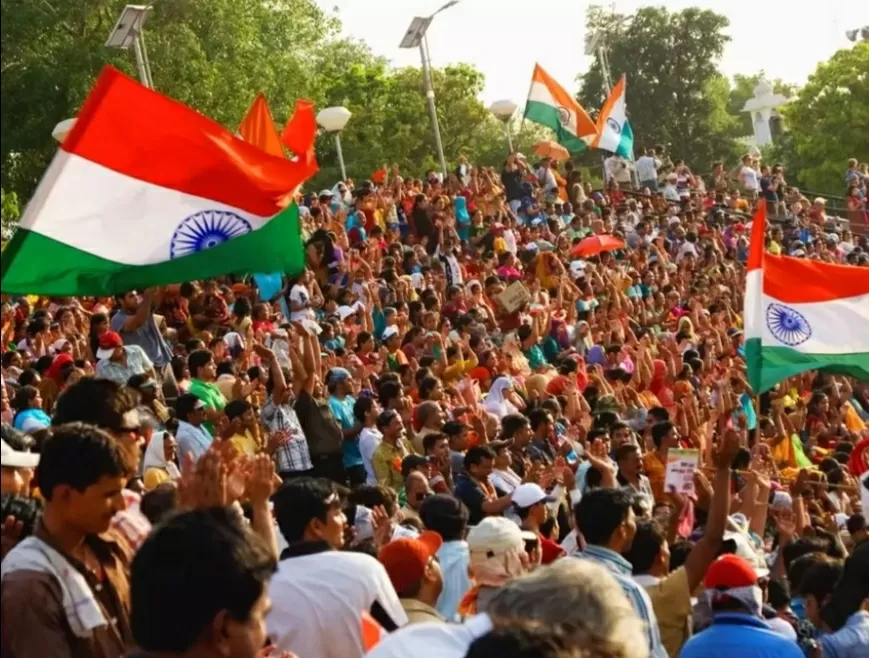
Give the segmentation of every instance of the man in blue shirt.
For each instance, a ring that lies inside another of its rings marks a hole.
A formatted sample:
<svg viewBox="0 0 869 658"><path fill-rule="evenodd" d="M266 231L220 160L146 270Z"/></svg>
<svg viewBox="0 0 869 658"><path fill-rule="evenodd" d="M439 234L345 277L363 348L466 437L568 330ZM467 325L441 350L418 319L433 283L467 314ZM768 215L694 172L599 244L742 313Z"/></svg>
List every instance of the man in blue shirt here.
<svg viewBox="0 0 869 658"><path fill-rule="evenodd" d="M711 626L689 639L684 646L678 658L802 658L803 654L797 643L775 632L761 617L763 598L756 573L747 560L734 554L728 554L719 558L709 567L704 582L706 590L704 594L711 605L713 620Z"/></svg>
<svg viewBox="0 0 869 658"><path fill-rule="evenodd" d="M352 374L344 368L333 368L327 373L326 384L329 395L328 404L343 433L343 465L351 486L365 483L366 475L364 465L359 445L358 435L362 428L353 411L356 399L351 395Z"/></svg>
<svg viewBox="0 0 869 658"><path fill-rule="evenodd" d="M661 641L658 624L649 595L643 587L632 578L632 565L620 554L630 549L636 530L636 518L632 507L633 495L618 489L596 489L585 494L575 508L576 532L581 533L587 545L584 551L576 553L575 557L592 560L608 569L622 588L638 615L646 624L651 658L667 658L667 653Z"/></svg>

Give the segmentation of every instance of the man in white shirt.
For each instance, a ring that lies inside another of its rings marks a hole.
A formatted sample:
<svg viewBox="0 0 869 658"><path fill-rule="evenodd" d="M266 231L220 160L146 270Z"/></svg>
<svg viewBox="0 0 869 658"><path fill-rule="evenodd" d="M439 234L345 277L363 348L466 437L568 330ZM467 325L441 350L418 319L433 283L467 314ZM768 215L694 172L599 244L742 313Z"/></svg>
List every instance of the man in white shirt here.
<svg viewBox="0 0 869 658"><path fill-rule="evenodd" d="M631 184L631 163L619 155L614 154L604 160L604 164L607 176L607 182L611 181L615 181L622 189L629 188Z"/></svg>
<svg viewBox="0 0 869 658"><path fill-rule="evenodd" d="M747 154L742 157L742 166L739 173L739 180L746 191L746 195L752 199L756 197L759 189L759 178L758 173L751 165L751 156Z"/></svg>
<svg viewBox="0 0 869 658"><path fill-rule="evenodd" d="M657 170L661 165L661 161L653 156L651 149L644 149L643 154L635 163L640 189L647 188L654 193L658 190L657 177L658 177Z"/></svg>
<svg viewBox="0 0 869 658"><path fill-rule="evenodd" d="M544 192L545 198L553 200L557 197L558 187L557 182L551 168L552 162L550 158L544 158L540 163L539 167L535 173L538 181Z"/></svg>
<svg viewBox="0 0 869 658"><path fill-rule="evenodd" d="M676 173L672 173L667 176L665 185L662 191L664 198L669 201L678 202L680 201L680 195L677 186L677 182L678 178Z"/></svg>

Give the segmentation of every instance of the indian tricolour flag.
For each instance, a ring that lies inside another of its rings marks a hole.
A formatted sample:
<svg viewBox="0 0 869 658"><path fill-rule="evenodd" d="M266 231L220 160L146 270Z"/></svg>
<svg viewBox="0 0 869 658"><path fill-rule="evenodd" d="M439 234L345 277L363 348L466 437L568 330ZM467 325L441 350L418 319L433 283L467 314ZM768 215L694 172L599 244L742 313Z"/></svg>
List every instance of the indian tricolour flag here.
<svg viewBox="0 0 869 658"><path fill-rule="evenodd" d="M809 370L822 370L869 380L869 270L861 267L831 264L820 261L765 254L765 236L766 214L764 203L754 216L747 273L744 317L746 345L745 352L749 382L756 393L764 392L783 380Z"/></svg>
<svg viewBox="0 0 869 658"><path fill-rule="evenodd" d="M627 119L625 95L626 87L626 77L623 75L617 84L612 90L599 115L596 127L597 131L597 136L591 145L595 148L610 151L630 160L634 160L633 135L630 124Z"/></svg>
<svg viewBox="0 0 869 658"><path fill-rule="evenodd" d="M530 90L525 109L524 118L552 129L556 133L558 142L571 152L579 152L586 149L597 134L595 124L584 110L569 93L538 65L535 65Z"/></svg>
<svg viewBox="0 0 869 658"><path fill-rule="evenodd" d="M78 119L43 177L2 257L2 292L56 295L101 295L228 274L266 271L299 272L305 267L298 212L292 195L301 183L316 172L316 162L295 162L268 154L238 138L218 124L187 107L147 88L109 67L101 75L79 113Z"/></svg>

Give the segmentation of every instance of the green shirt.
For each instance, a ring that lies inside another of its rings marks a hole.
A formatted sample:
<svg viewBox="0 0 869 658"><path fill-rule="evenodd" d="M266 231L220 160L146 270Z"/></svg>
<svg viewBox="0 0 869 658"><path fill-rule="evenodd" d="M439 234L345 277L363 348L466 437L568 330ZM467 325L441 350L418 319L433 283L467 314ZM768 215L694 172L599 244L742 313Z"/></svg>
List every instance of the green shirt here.
<svg viewBox="0 0 869 658"><path fill-rule="evenodd" d="M227 401L216 385L212 383L202 381L194 378L191 381L188 392L194 395L202 401L207 409L222 411L225 406ZM216 434L212 423L206 421L203 425L213 437Z"/></svg>

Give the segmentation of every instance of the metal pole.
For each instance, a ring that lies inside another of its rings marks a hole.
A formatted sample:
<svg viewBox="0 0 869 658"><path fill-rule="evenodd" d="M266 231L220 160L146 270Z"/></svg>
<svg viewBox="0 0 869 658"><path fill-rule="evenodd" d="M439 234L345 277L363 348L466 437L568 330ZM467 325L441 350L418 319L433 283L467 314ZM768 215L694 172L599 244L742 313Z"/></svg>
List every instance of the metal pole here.
<svg viewBox="0 0 869 658"><path fill-rule="evenodd" d="M419 44L428 110L434 135L436 148L442 173L445 181L447 176L447 170L436 111L435 96L432 84L428 50L427 39L424 35Z"/></svg>
<svg viewBox="0 0 869 658"><path fill-rule="evenodd" d="M335 132L335 138L336 148L342 180L342 181L346 181L347 179L343 155L340 139L340 132Z"/></svg>
<svg viewBox="0 0 869 658"><path fill-rule="evenodd" d="M507 142L508 145L509 153L513 153L513 146L510 127L510 118L504 121L504 125Z"/></svg>
<svg viewBox="0 0 869 658"><path fill-rule="evenodd" d="M145 86L149 88L151 87L148 76L143 55L141 43L138 36L133 40L134 51L139 81Z"/></svg>
<svg viewBox="0 0 869 658"><path fill-rule="evenodd" d="M154 86L150 64L143 31L139 30L137 40L139 41L144 65L144 69L148 80L147 85L149 88L154 89Z"/></svg>

